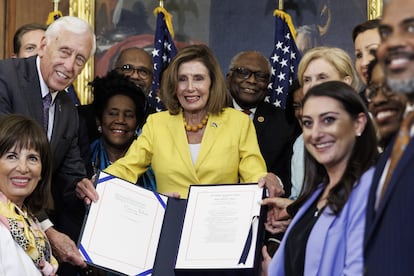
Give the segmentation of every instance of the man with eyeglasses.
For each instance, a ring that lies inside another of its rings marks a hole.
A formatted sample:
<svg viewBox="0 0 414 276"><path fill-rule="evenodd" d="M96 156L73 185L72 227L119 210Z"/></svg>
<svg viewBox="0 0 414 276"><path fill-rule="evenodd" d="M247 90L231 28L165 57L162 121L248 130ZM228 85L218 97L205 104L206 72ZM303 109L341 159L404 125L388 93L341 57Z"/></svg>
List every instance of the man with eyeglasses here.
<svg viewBox="0 0 414 276"><path fill-rule="evenodd" d="M369 63L367 70L367 86L365 90L365 97L368 103L368 108L377 126L379 139L379 144L383 150L385 149L391 141L394 135L398 132L407 104L407 97L402 93L397 93L391 90L387 83L384 75L383 66L375 59Z"/></svg>
<svg viewBox="0 0 414 276"><path fill-rule="evenodd" d="M126 49L121 50L116 59L113 68L119 73L129 77L134 83L142 89L147 97L151 90L152 83L154 71L152 58L150 54L141 48L136 47L124 48ZM147 112L148 114L156 112L156 108L149 105L147 107Z"/></svg>
<svg viewBox="0 0 414 276"><path fill-rule="evenodd" d="M284 110L277 108L273 105L264 101L270 77L271 66L267 58L261 53L254 51L248 51L239 53L232 58L226 78L227 87L233 99L233 107L246 113L252 119L255 126L260 149L266 163L268 171L274 173L282 180L286 194L284 195L289 197L291 186L291 180L290 165L292 153L292 147L298 133L295 122L288 122Z"/></svg>
<svg viewBox="0 0 414 276"><path fill-rule="evenodd" d="M133 47L131 48L127 48L121 51L118 56L115 62L114 67L117 71L119 73L129 77L133 82L143 90L147 97L151 89L153 74L153 64L151 56L145 50L140 48Z"/></svg>

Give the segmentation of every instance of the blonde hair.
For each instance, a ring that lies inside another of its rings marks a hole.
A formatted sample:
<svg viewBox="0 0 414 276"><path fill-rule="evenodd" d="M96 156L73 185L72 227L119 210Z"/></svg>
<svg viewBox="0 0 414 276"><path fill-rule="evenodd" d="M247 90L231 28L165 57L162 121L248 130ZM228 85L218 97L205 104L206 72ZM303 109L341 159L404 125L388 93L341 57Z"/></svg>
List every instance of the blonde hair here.
<svg viewBox="0 0 414 276"><path fill-rule="evenodd" d="M348 76L351 77L352 81L350 85L355 89L358 89L359 85L358 77L351 58L348 53L340 48L334 47L320 46L322 47L316 47L307 51L303 56L299 64L298 71L298 80L301 86L303 86L303 76L305 71L310 63L314 60L318 59L322 59L326 61L332 65L337 71L340 77L344 78Z"/></svg>

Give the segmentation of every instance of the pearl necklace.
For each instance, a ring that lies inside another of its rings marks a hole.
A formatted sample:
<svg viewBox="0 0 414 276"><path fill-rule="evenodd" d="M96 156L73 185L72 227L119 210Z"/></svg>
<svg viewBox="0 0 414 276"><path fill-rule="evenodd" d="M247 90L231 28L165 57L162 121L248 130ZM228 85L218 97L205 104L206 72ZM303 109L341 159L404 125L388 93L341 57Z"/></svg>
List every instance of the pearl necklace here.
<svg viewBox="0 0 414 276"><path fill-rule="evenodd" d="M204 127L207 123L209 116L209 114L207 113L200 123L196 125L189 125L186 120L185 117L183 118L184 126L186 131L195 132L196 132L204 128Z"/></svg>

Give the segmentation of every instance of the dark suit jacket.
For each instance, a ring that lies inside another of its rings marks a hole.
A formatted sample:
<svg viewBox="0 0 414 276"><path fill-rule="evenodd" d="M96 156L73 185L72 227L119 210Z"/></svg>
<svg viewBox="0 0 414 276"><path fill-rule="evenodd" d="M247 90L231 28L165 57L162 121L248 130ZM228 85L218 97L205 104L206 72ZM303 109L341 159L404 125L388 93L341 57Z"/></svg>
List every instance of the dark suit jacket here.
<svg viewBox="0 0 414 276"><path fill-rule="evenodd" d="M286 193L286 196L290 195L291 185L291 175L290 168L293 144L299 133L299 127L295 119L294 123L288 123L284 110L280 109L269 103L263 102L257 107L253 121L255 126L260 149L266 163L268 171L274 173L280 177L284 184Z"/></svg>
<svg viewBox="0 0 414 276"><path fill-rule="evenodd" d="M414 275L414 218L413 214L414 208L414 138L412 138L397 166L388 185L387 189L376 212L374 207L377 188L385 165L391 153L393 143L389 145L378 162L374 176L370 194L368 200L365 239L364 244L365 274L379 276L384 275Z"/></svg>
<svg viewBox="0 0 414 276"><path fill-rule="evenodd" d="M97 129L95 112L94 111L93 104L88 104L86 105L81 105L77 106L78 114L80 119L84 120L87 127L87 133L89 141L92 142L96 139L100 137L100 134Z"/></svg>
<svg viewBox="0 0 414 276"><path fill-rule="evenodd" d="M82 202L76 198L74 189L77 182L86 176L85 167L80 155L78 144L78 139L79 123L77 111L72 101L66 92L62 91L57 94L55 101L55 114L52 137L50 142L53 156L53 169L52 190L55 206L55 211L53 215L54 221L56 228L68 234L72 237L75 229L69 229L74 226L71 222L81 219L83 207ZM43 126L43 107L40 84L36 64L36 57L24 59L8 59L0 62L0 115L11 113L19 113L32 118Z"/></svg>

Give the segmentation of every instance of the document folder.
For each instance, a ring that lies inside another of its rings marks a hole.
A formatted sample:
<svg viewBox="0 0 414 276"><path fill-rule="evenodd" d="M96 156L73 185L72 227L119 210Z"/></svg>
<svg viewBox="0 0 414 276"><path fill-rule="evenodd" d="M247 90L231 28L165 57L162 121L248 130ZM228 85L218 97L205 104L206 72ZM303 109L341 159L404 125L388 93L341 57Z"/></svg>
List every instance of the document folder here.
<svg viewBox="0 0 414 276"><path fill-rule="evenodd" d="M88 264L122 275L156 275L160 276L193 275L257 275L260 267L260 249L262 245L264 209L259 205L265 191L254 184L191 185L188 200L172 198L150 191L109 174L101 172L97 181L96 189L99 195L99 200L91 205L85 219L78 245L81 253Z"/></svg>

